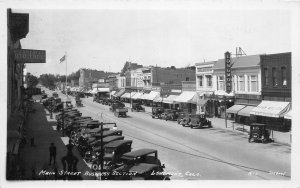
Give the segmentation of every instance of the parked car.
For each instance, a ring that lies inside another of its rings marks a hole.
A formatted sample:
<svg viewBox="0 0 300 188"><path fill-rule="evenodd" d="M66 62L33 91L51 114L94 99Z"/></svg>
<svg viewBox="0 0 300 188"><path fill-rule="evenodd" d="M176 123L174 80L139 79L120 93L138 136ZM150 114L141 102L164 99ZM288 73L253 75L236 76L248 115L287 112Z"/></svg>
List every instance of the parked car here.
<svg viewBox="0 0 300 188"><path fill-rule="evenodd" d="M185 118L190 116L190 114L186 112L178 112L178 113L177 123L180 124L184 117Z"/></svg>
<svg viewBox="0 0 300 188"><path fill-rule="evenodd" d="M136 178L141 179L150 179L149 173L151 172L156 174L160 174L157 172L162 172L165 167L164 163L163 165L162 165L160 160L158 159L157 150L151 149L138 149L140 150L135 150L124 154L121 158L123 165L113 170L117 173L114 173L118 175L112 175L108 177L109 179L126 180L132 180ZM155 176L151 177L154 178Z"/></svg>
<svg viewBox="0 0 300 188"><path fill-rule="evenodd" d="M143 108L141 104L137 103L132 103L132 110L131 108L132 113L134 111L140 112L139 111L145 112L145 108L144 107Z"/></svg>
<svg viewBox="0 0 300 188"><path fill-rule="evenodd" d="M195 115L191 115L190 120L190 124L189 124L191 128L201 128L205 127L210 128L212 127L211 122L212 121L207 120L205 115L203 114L197 114Z"/></svg>
<svg viewBox="0 0 300 188"><path fill-rule="evenodd" d="M270 138L270 130L268 129L266 124L256 123L251 123L250 126L250 131L248 140L249 144L251 142L259 142L263 143L272 142L274 141Z"/></svg>
<svg viewBox="0 0 300 188"><path fill-rule="evenodd" d="M152 118L162 119L161 118L161 116L164 111L164 108L162 107L152 107Z"/></svg>
<svg viewBox="0 0 300 188"><path fill-rule="evenodd" d="M178 111L176 110L169 109L165 109L164 113L162 113L161 118L167 121L167 120L171 120L176 121L178 119L179 115Z"/></svg>
<svg viewBox="0 0 300 188"><path fill-rule="evenodd" d="M104 146L104 154L103 158L104 164L104 170L109 172L118 167L122 165L121 157L123 154L131 151L132 140L117 140L109 143ZM101 162L100 160L94 160L91 168L95 170L100 169L99 167Z"/></svg>

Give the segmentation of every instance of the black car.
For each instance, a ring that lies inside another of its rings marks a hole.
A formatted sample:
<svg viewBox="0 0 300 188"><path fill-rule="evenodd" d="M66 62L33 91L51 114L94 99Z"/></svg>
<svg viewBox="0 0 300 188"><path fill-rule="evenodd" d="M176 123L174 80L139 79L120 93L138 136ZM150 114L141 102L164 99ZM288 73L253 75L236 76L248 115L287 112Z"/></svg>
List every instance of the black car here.
<svg viewBox="0 0 300 188"><path fill-rule="evenodd" d="M162 113L164 113L164 108L162 107L152 107L152 118L162 119L161 118Z"/></svg>

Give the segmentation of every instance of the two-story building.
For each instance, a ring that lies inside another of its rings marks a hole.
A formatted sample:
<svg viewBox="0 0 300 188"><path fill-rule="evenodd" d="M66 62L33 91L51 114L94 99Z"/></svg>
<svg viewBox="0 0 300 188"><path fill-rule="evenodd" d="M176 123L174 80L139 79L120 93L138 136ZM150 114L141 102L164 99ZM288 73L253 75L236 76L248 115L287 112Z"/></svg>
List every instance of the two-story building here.
<svg viewBox="0 0 300 188"><path fill-rule="evenodd" d="M196 68L196 90L200 97L200 99L197 104L197 112L206 114L209 116L213 116L214 114L214 102L213 100L209 100L211 96L214 92L216 88L212 86L215 82L213 80L213 68L216 61L209 61L211 62L207 62L197 63L195 64Z"/></svg>
<svg viewBox="0 0 300 188"><path fill-rule="evenodd" d="M272 129L285 130L290 130L291 122L285 120L286 115L291 108L291 92L292 84L291 79L292 75L291 58L291 52L287 53L283 53L262 55L261 60L260 68L262 72L261 81L262 85L261 88L262 98L262 102L251 112L255 117L254 121L265 123L274 128ZM291 119L291 116L287 118L287 119Z"/></svg>
<svg viewBox="0 0 300 188"><path fill-rule="evenodd" d="M225 86L226 82L225 77L225 59L219 59L216 63L214 67L213 79L214 83L213 86L216 90L214 94L217 100L215 103L218 110L216 110L218 116L224 117L225 113L225 108L221 108L225 105L227 109L227 113L249 117L251 110L261 102L261 84L260 55L252 55L248 56L243 56L231 58L231 88L232 88L230 93L225 93ZM232 105L235 104L235 106Z"/></svg>

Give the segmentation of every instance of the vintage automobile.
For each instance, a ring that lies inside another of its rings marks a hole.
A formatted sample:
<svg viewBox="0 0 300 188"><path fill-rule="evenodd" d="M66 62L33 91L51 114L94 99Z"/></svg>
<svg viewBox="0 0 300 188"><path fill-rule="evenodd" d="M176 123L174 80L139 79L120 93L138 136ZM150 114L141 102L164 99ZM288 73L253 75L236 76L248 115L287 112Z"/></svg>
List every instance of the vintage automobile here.
<svg viewBox="0 0 300 188"><path fill-rule="evenodd" d="M166 173L164 173L163 167L159 165L155 164L141 163L137 163L139 164L133 165L134 166L129 165L125 167L121 167L116 169L114 173L115 175L116 173L115 177L113 174L110 178L114 180L170 180L170 175Z"/></svg>
<svg viewBox="0 0 300 188"><path fill-rule="evenodd" d="M206 127L208 128L212 128L211 121L207 120L205 114L197 114L195 115L191 115L190 118L190 122L189 124L190 128L202 128Z"/></svg>
<svg viewBox="0 0 300 188"><path fill-rule="evenodd" d="M267 125L266 124L256 123L251 123L250 126L250 130L248 140L249 144L251 142L259 142L263 143L272 142L274 141L270 138L270 130L267 129Z"/></svg>
<svg viewBox="0 0 300 188"><path fill-rule="evenodd" d="M102 170L109 171L110 171L122 165L121 157L123 154L131 151L132 140L116 140L104 145L104 154L103 158L104 164L104 169ZM101 161L102 160L95 160L92 165L92 169L96 171L97 170L101 168L99 168Z"/></svg>
<svg viewBox="0 0 300 188"><path fill-rule="evenodd" d="M54 92L53 91L52 95L54 98L58 98L58 93Z"/></svg>
<svg viewBox="0 0 300 188"><path fill-rule="evenodd" d="M71 102L72 101L67 101L65 102L66 108L73 108L73 106Z"/></svg>
<svg viewBox="0 0 300 188"><path fill-rule="evenodd" d="M152 118L162 119L161 118L161 116L164 111L164 108L162 107L152 107Z"/></svg>
<svg viewBox="0 0 300 188"><path fill-rule="evenodd" d="M101 149L101 139L99 139L89 143L89 147L88 147L86 152L84 156L85 161L87 162L91 162L97 158L98 155L99 157L99 153ZM121 136L116 135L112 136L108 136L102 139L103 145L105 145L113 141L120 140L124 140L124 136Z"/></svg>
<svg viewBox="0 0 300 188"><path fill-rule="evenodd" d="M126 117L127 115L128 109L124 107L126 106L122 103L116 102L118 103L113 103L109 109L111 111L115 113L113 114L117 117L121 117L119 116Z"/></svg>
<svg viewBox="0 0 300 188"><path fill-rule="evenodd" d="M124 154L121 158L123 165L113 170L114 173L109 176L108 179L119 180L126 180L135 179L136 176L138 180L139 179L142 179L146 177L150 179L149 174L146 172L151 172L151 168L153 170L152 173L158 174L158 172L162 172L165 167L164 163L163 165L162 165L160 160L158 159L157 150L151 149L139 149ZM151 177L156 179L155 176ZM137 170L138 172L135 171Z"/></svg>
<svg viewBox="0 0 300 188"><path fill-rule="evenodd" d="M179 117L178 112L177 110L167 109L166 108L163 114L162 112L161 118L167 121L167 120L171 120L176 121L178 118Z"/></svg>
<svg viewBox="0 0 300 188"><path fill-rule="evenodd" d="M132 113L134 111L140 112L139 111L145 112L145 108L144 107L143 108L141 104L137 103L132 103L132 107L131 109Z"/></svg>
<svg viewBox="0 0 300 188"><path fill-rule="evenodd" d="M185 126L189 124L190 120L190 116L192 115L186 112L180 112L177 120L177 123L183 126Z"/></svg>

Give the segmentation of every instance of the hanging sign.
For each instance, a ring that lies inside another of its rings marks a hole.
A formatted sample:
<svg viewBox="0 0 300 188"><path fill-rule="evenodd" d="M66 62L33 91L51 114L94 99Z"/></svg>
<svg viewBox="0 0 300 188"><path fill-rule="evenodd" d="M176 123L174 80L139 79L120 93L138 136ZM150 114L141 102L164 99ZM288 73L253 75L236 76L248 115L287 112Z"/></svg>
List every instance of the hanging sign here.
<svg viewBox="0 0 300 188"><path fill-rule="evenodd" d="M232 83L231 68L231 56L230 52L225 52L225 74L226 88L226 92L229 93L231 92L232 88Z"/></svg>
<svg viewBox="0 0 300 188"><path fill-rule="evenodd" d="M22 49L17 49L14 51L15 59L17 62L18 63L45 63L46 61L46 51L44 50L40 50Z"/></svg>

